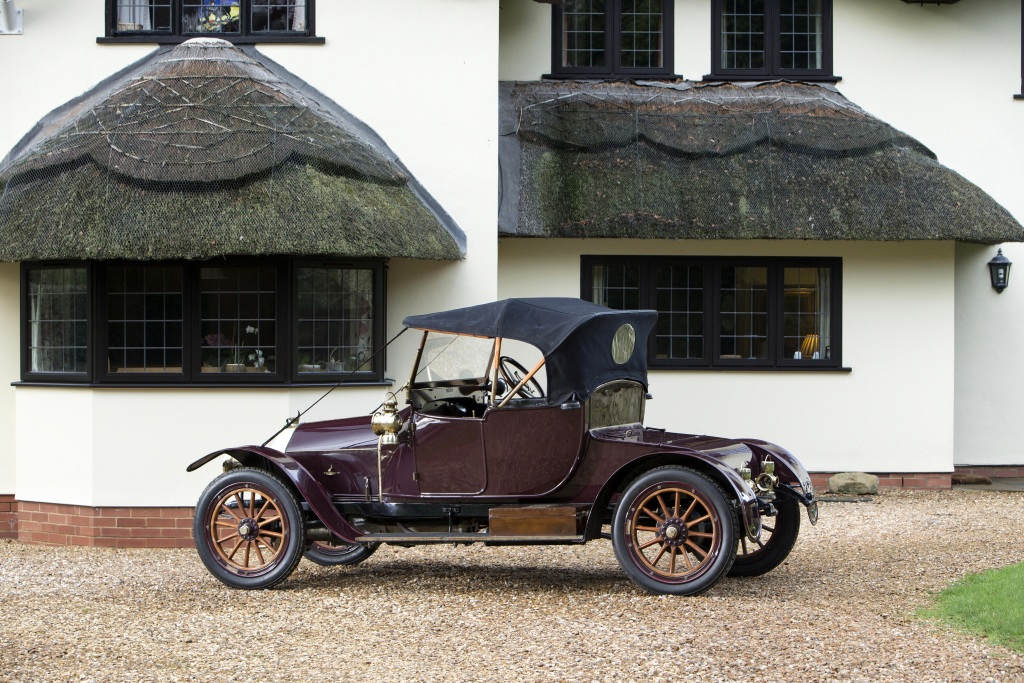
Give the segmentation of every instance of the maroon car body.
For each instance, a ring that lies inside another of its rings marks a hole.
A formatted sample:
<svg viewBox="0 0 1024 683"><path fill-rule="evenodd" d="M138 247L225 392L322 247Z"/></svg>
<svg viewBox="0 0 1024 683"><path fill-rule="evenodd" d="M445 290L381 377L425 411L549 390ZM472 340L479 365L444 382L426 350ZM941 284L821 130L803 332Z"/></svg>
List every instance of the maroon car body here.
<svg viewBox="0 0 1024 683"><path fill-rule="evenodd" d="M796 542L802 503L814 523L817 507L808 473L790 452L766 441L682 434L643 426L647 398L646 342L657 316L653 311L616 311L575 299L512 299L479 306L405 319L406 327L424 332L410 382L403 387L406 405L399 410L394 393L373 415L292 425L266 444L218 450L191 464L190 471L220 456L230 456L232 465L207 488L197 504L194 533L201 558L215 576L231 586L262 589L286 579L303 555L323 565L353 564L367 558L380 543L578 544L610 536L619 563L632 580L652 593L693 594L709 589L724 575L760 575L781 563ZM531 370L502 351L522 342L534 348L540 358Z"/></svg>

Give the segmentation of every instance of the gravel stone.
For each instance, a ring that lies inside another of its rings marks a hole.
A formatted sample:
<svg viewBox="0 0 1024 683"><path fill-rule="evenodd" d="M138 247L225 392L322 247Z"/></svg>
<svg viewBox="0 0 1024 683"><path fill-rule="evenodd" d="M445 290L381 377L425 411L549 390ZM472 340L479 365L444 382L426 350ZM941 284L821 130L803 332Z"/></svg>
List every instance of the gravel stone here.
<svg viewBox="0 0 1024 683"><path fill-rule="evenodd" d="M1019 529L1024 525L1024 494L954 490L885 492L865 503L825 502L816 528L804 521L797 546L784 564L764 577L722 580L710 593L688 599L649 595L630 583L617 566L608 540L579 547L385 547L356 568L323 568L304 560L291 578L274 590L249 592L226 588L207 573L193 550L125 550L27 546L11 541L0 542L0 682L224 681L532 681L897 682L1008 682L1024 680L1024 656L913 616L939 590L966 574L1024 561Z"/></svg>

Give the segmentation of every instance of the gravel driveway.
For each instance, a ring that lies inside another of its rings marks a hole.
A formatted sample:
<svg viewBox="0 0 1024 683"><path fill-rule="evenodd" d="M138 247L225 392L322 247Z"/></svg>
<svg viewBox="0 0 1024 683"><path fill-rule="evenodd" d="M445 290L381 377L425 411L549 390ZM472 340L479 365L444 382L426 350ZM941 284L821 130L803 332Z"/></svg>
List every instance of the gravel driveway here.
<svg viewBox="0 0 1024 683"><path fill-rule="evenodd" d="M966 573L1023 561L1024 494L954 490L942 492L889 492L863 503L824 503L818 526L803 525L802 535L788 562L763 578L723 580L712 592L695 598L658 597L642 593L619 571L607 540L580 547L483 548L465 547L383 548L357 568L322 568L305 561L278 590L246 592L225 588L207 573L192 550L153 551L31 547L0 541L0 681L443 681L866 681L1023 681L1024 656L910 617L934 592Z"/></svg>

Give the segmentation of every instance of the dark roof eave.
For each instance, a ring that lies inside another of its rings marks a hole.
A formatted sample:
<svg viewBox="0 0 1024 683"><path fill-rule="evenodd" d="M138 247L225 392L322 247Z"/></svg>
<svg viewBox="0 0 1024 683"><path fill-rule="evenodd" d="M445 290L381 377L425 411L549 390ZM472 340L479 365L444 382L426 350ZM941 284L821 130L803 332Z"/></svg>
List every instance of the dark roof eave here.
<svg viewBox="0 0 1024 683"><path fill-rule="evenodd" d="M504 83L501 89L502 134L499 151L502 182L498 233L504 237L687 239L768 239L893 241L944 240L990 244L1024 240L1024 229L1013 216L978 187L942 165L919 143L867 114L830 88L798 83L768 83L744 86L685 86L657 84Z"/></svg>

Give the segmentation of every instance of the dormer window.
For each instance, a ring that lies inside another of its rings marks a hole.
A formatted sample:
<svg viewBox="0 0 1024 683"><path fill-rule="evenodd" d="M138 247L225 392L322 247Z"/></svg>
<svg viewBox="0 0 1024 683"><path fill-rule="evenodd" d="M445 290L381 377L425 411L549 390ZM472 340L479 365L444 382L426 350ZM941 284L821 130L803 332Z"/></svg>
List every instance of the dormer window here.
<svg viewBox="0 0 1024 683"><path fill-rule="evenodd" d="M727 80L757 80L771 78L791 78L803 80L832 80L832 61L831 0L713 0L712 59L712 78Z"/></svg>
<svg viewBox="0 0 1024 683"><path fill-rule="evenodd" d="M103 41L176 43L191 37L210 36L240 43L305 41L314 36L313 27L313 0L108 0L107 38Z"/></svg>
<svg viewBox="0 0 1024 683"><path fill-rule="evenodd" d="M673 71L672 54L673 0L567 0L553 8L553 33L552 78L593 77L670 77Z"/></svg>

